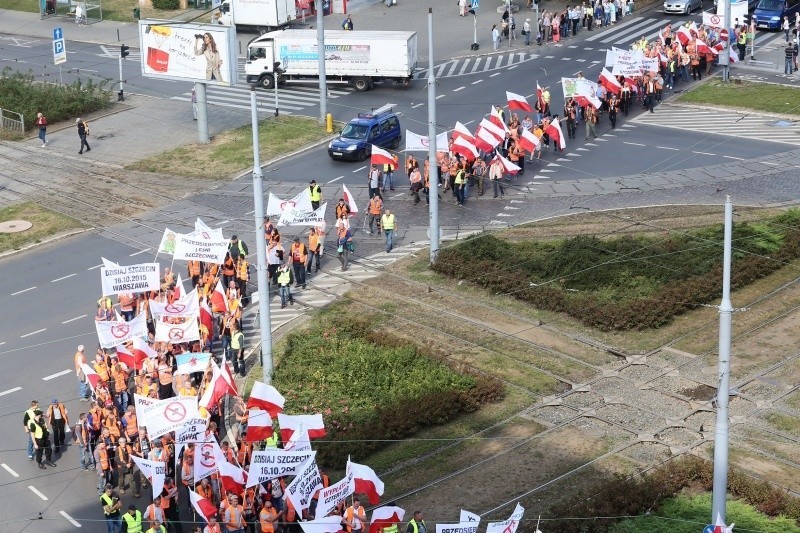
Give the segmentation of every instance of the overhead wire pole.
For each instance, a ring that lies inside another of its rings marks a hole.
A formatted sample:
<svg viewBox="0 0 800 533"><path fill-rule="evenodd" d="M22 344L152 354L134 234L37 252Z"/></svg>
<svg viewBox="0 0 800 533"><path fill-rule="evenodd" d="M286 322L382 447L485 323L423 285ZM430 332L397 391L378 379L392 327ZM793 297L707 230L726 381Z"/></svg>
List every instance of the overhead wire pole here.
<svg viewBox="0 0 800 533"><path fill-rule="evenodd" d="M428 152L429 168L429 189L428 193L429 203L429 228L430 254L430 265L435 262L439 249L439 240L438 199L438 173L436 157L436 94L434 68L433 21L432 8L429 8L428 21L429 54L428 61L428 128L429 148Z"/></svg>
<svg viewBox="0 0 800 533"><path fill-rule="evenodd" d="M725 9L724 20L724 27L728 32L728 46L724 49L723 58L723 63L722 78L724 82L728 82L730 79L730 72L729 68L730 64L730 51L735 38L735 32L731 31L731 0L724 0Z"/></svg>
<svg viewBox="0 0 800 533"><path fill-rule="evenodd" d="M251 118L253 141L253 187L257 258L256 266L259 303L259 320L261 344L262 381L266 384L271 384L273 368L271 338L271 323L269 301L269 290L267 272L267 264L265 234L264 229L264 205L263 178L260 161L259 134L255 85L251 84L250 100L251 106Z"/></svg>
<svg viewBox="0 0 800 533"><path fill-rule="evenodd" d="M725 523L728 471L729 425L728 411L730 371L732 316L733 310L730 298L733 210L730 196L726 197L725 208L722 299L719 308L720 319L718 352L719 356L718 369L718 380L714 448L714 458L712 500L712 511L711 524L715 523L718 515Z"/></svg>
<svg viewBox="0 0 800 533"><path fill-rule="evenodd" d="M325 125L327 112L327 84L325 70L325 60L323 0L315 0L317 27L318 59L319 81L320 105L320 123Z"/></svg>

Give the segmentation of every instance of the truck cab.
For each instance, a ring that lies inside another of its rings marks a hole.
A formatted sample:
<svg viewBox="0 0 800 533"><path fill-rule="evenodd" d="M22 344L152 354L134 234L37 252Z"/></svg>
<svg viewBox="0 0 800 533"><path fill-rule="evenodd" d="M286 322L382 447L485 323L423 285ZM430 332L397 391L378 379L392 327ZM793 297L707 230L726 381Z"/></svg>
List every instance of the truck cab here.
<svg viewBox="0 0 800 533"><path fill-rule="evenodd" d="M366 113L360 113L346 124L338 137L329 143L328 148L329 157L336 160L364 161L371 153L371 146L375 145L385 148L395 149L399 146L402 136L399 117L392 111L396 104L386 104L380 108Z"/></svg>

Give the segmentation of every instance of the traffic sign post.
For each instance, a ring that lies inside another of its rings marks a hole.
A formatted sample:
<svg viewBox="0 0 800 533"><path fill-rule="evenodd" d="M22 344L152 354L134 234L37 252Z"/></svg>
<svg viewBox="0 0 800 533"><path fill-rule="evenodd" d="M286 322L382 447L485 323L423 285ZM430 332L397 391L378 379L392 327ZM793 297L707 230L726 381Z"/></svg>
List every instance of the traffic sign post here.
<svg viewBox="0 0 800 533"><path fill-rule="evenodd" d="M53 29L53 46L54 64L59 65L66 62L67 60L65 45L62 29L59 27Z"/></svg>

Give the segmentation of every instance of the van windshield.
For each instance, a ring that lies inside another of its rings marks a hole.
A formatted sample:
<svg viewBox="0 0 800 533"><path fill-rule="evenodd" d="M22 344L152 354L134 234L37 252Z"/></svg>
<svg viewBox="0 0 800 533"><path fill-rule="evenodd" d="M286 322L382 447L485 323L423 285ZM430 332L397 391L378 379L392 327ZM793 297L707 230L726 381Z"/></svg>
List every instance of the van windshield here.
<svg viewBox="0 0 800 533"><path fill-rule="evenodd" d="M342 137L353 139L365 139L368 130L368 126L357 124L347 124L344 128L342 132Z"/></svg>
<svg viewBox="0 0 800 533"><path fill-rule="evenodd" d="M784 0L760 0L759 4L757 5L757 9L765 10L770 11L783 11L784 4Z"/></svg>

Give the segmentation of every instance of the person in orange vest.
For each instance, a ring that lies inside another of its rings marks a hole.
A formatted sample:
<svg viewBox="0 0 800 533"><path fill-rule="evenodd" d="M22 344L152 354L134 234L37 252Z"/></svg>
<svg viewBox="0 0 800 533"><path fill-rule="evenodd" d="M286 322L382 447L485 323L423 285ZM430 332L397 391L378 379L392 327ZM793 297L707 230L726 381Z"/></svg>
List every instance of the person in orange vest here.
<svg viewBox="0 0 800 533"><path fill-rule="evenodd" d="M216 498L213 489L208 478L206 477L201 480L199 484L195 487L195 491L202 497L215 504Z"/></svg>
<svg viewBox="0 0 800 533"><path fill-rule="evenodd" d="M128 404L128 381L129 373L119 361L116 355L112 357L112 364L110 369L112 381L114 385L114 401L120 414L122 414Z"/></svg>
<svg viewBox="0 0 800 533"><path fill-rule="evenodd" d="M64 404L53 398L51 404L48 408L46 418L52 429L54 451L59 452L61 447L65 442L65 428L69 426L68 412Z"/></svg>
<svg viewBox="0 0 800 533"><path fill-rule="evenodd" d="M369 234L373 235L373 226L377 221L377 232L379 236L381 233L381 226L380 219L383 212L383 203L381 195L377 192L370 200L368 206L369 228Z"/></svg>
<svg viewBox="0 0 800 533"><path fill-rule="evenodd" d="M349 206L346 202L344 198L340 198L336 206L336 219L339 220L343 216L350 216L351 210Z"/></svg>
<svg viewBox="0 0 800 533"><path fill-rule="evenodd" d="M104 441L99 441L94 452L94 458L97 470L98 478L98 494L102 494L106 485L111 483L112 478L111 459Z"/></svg>
<svg viewBox="0 0 800 533"><path fill-rule="evenodd" d="M203 529L203 533L222 533L221 527L217 520L216 516L211 516L208 521L207 526Z"/></svg>
<svg viewBox="0 0 800 533"><path fill-rule="evenodd" d="M299 237L296 237L290 249L290 254L295 280L295 288L298 288L301 284L303 289L306 289L306 265L308 253L305 245L301 243Z"/></svg>
<svg viewBox="0 0 800 533"><path fill-rule="evenodd" d="M227 528L228 533L244 533L247 523L245 519L243 506L239 504L239 497L233 494L230 499L230 503L224 511L224 522Z"/></svg>
<svg viewBox="0 0 800 533"><path fill-rule="evenodd" d="M99 404L94 404L87 415L87 428L89 431L89 437L92 444L99 438L102 428L102 411Z"/></svg>
<svg viewBox="0 0 800 533"><path fill-rule="evenodd" d="M239 295L244 303L247 299L247 283L250 278L250 272L249 264L243 255L239 255L236 262L236 281L239 291Z"/></svg>
<svg viewBox="0 0 800 533"><path fill-rule="evenodd" d="M118 475L118 484L120 495L125 493L126 481L130 476L134 485L134 496L140 494L141 490L141 486L139 476L134 474L133 450L131 446L123 436L118 441L116 456L116 463Z"/></svg>
<svg viewBox="0 0 800 533"><path fill-rule="evenodd" d="M316 229L312 227L309 231L308 242L308 261L306 267L308 273L312 273L312 264L316 259L316 266L315 273L319 271L320 267L320 259L322 251L322 244L320 236Z"/></svg>
<svg viewBox="0 0 800 533"><path fill-rule="evenodd" d="M295 533L298 528L297 523L298 516L295 508L291 501L287 495L282 499L285 511L285 531L292 533Z"/></svg>
<svg viewBox="0 0 800 533"><path fill-rule="evenodd" d="M347 532L350 533L356 532L361 533L361 532L366 521L366 516L365 509L360 505L360 501L357 497L353 499L353 504L345 510L344 519L343 521Z"/></svg>
<svg viewBox="0 0 800 533"><path fill-rule="evenodd" d="M131 405L127 407L127 411L123 416L121 420L121 424L123 428L123 432L128 442L133 443L138 439L138 424L135 412L135 407Z"/></svg>
<svg viewBox="0 0 800 533"><path fill-rule="evenodd" d="M202 270L202 262L195 260L188 260L187 263L187 272L192 281L192 287L194 287L200 282L200 278Z"/></svg>
<svg viewBox="0 0 800 533"><path fill-rule="evenodd" d="M251 487L244 490L241 496L242 506L244 513L244 519L248 524L247 528L249 532L255 532L257 526L259 521L258 518L258 500L254 487Z"/></svg>
<svg viewBox="0 0 800 533"><path fill-rule="evenodd" d="M265 499L262 505L262 507L259 513L259 522L261 529L261 533L275 533L275 525L279 520L283 513L281 512L277 512L269 499Z"/></svg>
<svg viewBox="0 0 800 533"><path fill-rule="evenodd" d="M166 477L164 481L164 485L161 496L161 506L164 511L164 515L170 527L170 530L178 533L182 533L182 527L180 521L178 510L178 489L172 477Z"/></svg>
<svg viewBox="0 0 800 533"><path fill-rule="evenodd" d="M235 263L229 252L226 256L222 266L222 280L223 287L229 287L230 282L234 280L235 272Z"/></svg>
<svg viewBox="0 0 800 533"><path fill-rule="evenodd" d="M154 498L152 504L148 506L143 514L144 519L152 522L157 521L162 524L166 522L166 520L162 506L162 497L159 495Z"/></svg>

